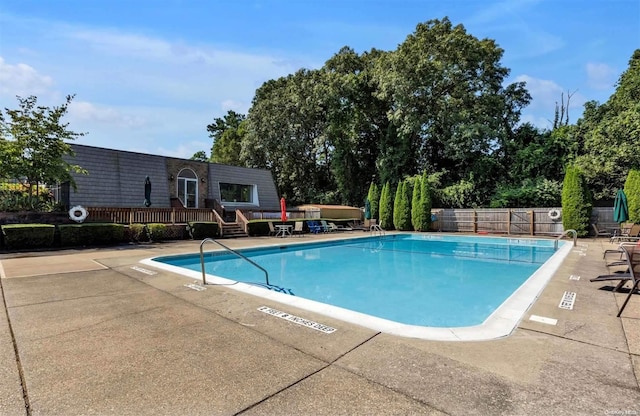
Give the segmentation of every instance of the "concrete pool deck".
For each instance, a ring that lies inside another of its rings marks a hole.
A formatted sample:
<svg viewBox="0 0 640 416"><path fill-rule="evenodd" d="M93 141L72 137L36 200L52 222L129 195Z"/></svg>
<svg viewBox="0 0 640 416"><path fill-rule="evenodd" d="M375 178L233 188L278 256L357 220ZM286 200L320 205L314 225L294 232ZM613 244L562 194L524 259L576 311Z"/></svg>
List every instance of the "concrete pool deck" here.
<svg viewBox="0 0 640 416"><path fill-rule="evenodd" d="M394 336L222 287L199 289L192 280L138 262L144 258L199 251L199 241L188 241L94 249L0 254L0 270L3 310L0 314L0 415L355 415L415 414L484 415L640 415L640 295L633 295L621 318L615 316L626 293L611 293L612 284L590 283L589 277L610 272L602 258L603 250L616 247L606 239L580 239L511 336L490 341L472 342L428 341ZM223 240L231 248L336 238L331 234L281 240L266 237ZM262 305L338 329L329 334L258 311ZM565 290L577 294L571 311L558 307ZM557 320L555 325L530 320L532 315Z"/></svg>

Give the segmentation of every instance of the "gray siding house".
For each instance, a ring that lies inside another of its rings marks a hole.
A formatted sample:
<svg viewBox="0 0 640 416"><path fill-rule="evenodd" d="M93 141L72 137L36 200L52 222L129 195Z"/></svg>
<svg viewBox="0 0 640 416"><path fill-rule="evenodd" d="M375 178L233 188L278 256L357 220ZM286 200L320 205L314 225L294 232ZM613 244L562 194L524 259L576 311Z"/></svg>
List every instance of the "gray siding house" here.
<svg viewBox="0 0 640 416"><path fill-rule="evenodd" d="M88 170L88 175L72 173L77 186L77 192L67 185L62 187L60 200L70 207L78 205L86 207L142 207L145 199L145 178L149 176L151 184L150 207L161 208L179 207L192 208L213 208L217 202L226 210L245 209L252 210L279 210L279 196L270 170L239 167L198 161L74 144L70 144L76 155L64 157L68 162Z"/></svg>

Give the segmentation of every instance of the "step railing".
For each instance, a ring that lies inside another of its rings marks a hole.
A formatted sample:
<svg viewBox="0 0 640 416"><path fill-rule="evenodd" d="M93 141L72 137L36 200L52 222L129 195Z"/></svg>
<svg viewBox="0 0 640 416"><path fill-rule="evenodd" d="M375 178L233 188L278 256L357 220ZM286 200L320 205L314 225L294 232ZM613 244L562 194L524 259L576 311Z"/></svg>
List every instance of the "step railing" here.
<svg viewBox="0 0 640 416"><path fill-rule="evenodd" d="M373 236L374 234L382 237L383 236L385 235L385 230L380 227L380 225L376 224L371 224L370 227L370 232L371 232Z"/></svg>
<svg viewBox="0 0 640 416"><path fill-rule="evenodd" d="M226 250L235 255L248 262L254 266L258 268L264 272L267 286L270 286L269 282L269 278L267 270L250 259L237 251L232 249L220 242L212 238L206 238L201 242L200 247L200 258L202 275L203 285L207 284L206 280L206 276L204 262L204 256L203 247L205 243L210 242L217 244L222 247Z"/></svg>
<svg viewBox="0 0 640 416"><path fill-rule="evenodd" d="M558 243L560 239L568 235L569 234L573 234L573 247L577 246L577 231L574 229L570 229L566 230L555 239L554 244L554 249L557 250L558 248Z"/></svg>

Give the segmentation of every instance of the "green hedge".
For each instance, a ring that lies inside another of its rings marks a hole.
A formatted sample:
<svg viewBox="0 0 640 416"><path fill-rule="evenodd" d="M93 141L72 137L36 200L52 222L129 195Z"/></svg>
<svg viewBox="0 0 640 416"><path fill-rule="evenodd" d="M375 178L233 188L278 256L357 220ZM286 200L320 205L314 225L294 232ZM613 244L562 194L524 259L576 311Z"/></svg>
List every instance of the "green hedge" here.
<svg viewBox="0 0 640 416"><path fill-rule="evenodd" d="M60 234L60 245L65 246L100 245L107 244L117 244L125 241L125 226L120 224L104 223L85 223L83 224L64 224L58 226Z"/></svg>
<svg viewBox="0 0 640 416"><path fill-rule="evenodd" d="M54 246L55 226L48 224L11 224L1 226L3 241L7 248L15 249L47 247Z"/></svg>
<svg viewBox="0 0 640 416"><path fill-rule="evenodd" d="M215 222L189 222L187 226L187 230L191 239L199 240L207 238L215 238L219 236L219 225Z"/></svg>
<svg viewBox="0 0 640 416"><path fill-rule="evenodd" d="M145 242L149 241L149 235L145 224L135 223L129 226L129 239L134 242Z"/></svg>

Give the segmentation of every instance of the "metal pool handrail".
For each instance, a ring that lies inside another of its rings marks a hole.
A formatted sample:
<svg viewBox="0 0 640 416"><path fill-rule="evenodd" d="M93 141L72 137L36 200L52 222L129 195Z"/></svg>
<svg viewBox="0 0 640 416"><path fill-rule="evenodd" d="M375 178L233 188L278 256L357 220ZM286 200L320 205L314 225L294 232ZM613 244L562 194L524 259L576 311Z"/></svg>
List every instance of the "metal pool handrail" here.
<svg viewBox="0 0 640 416"><path fill-rule="evenodd" d="M571 233L573 234L573 247L577 246L577 231L573 229L570 229L565 231L555 239L554 244L554 249L558 250L558 241L563 237Z"/></svg>
<svg viewBox="0 0 640 416"><path fill-rule="evenodd" d="M247 261L248 262L261 270L265 273L266 285L270 286L269 282L269 278L267 270L262 267L242 254L232 249L220 242L212 238L206 238L201 242L200 247L200 258L202 275L203 285L206 285L205 272L204 260L203 249L204 244L209 241L215 243L219 245L228 251Z"/></svg>

